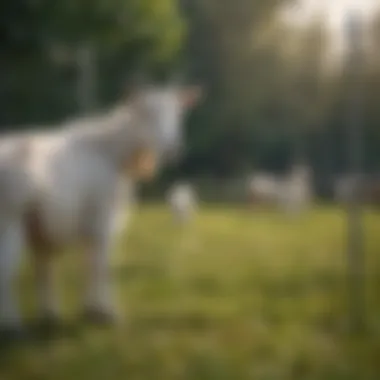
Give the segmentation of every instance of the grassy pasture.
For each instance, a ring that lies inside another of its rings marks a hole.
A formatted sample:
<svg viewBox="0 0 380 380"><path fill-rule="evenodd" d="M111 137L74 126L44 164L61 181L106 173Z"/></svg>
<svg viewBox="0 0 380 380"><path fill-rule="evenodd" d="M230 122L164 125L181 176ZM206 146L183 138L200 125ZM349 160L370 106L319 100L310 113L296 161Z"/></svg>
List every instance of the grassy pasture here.
<svg viewBox="0 0 380 380"><path fill-rule="evenodd" d="M380 378L380 214L367 209L364 217L367 272L367 315L370 327L370 333L353 336L347 333L347 300L345 247L346 235L345 213L341 210L327 207L314 210L307 215L294 219L272 212L253 212L244 209L206 205L193 224L186 229L174 225L168 210L161 205L142 206L130 228L120 240L113 258L115 289L124 322L119 327L103 329L81 325L77 318L80 308L81 269L73 251L60 258L59 273L65 326L54 338L33 340L29 343L0 352L0 380L44 379L65 380L129 379L144 380L201 380L342 379L363 380ZM27 264L19 284L26 318L30 318L34 313L32 277Z"/></svg>

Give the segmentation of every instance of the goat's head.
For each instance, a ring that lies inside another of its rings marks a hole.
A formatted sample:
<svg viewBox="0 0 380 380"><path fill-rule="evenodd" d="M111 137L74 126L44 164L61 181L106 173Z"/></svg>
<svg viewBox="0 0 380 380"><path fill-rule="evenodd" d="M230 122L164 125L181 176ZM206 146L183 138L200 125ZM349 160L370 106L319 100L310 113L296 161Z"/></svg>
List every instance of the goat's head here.
<svg viewBox="0 0 380 380"><path fill-rule="evenodd" d="M128 97L130 108L136 122L136 135L137 145L144 148L145 154L143 155L146 163L147 152L161 162L168 162L179 159L184 149L183 127L183 123L186 112L196 105L202 94L202 89L198 86L185 86L173 85L159 86L145 85L133 90Z"/></svg>

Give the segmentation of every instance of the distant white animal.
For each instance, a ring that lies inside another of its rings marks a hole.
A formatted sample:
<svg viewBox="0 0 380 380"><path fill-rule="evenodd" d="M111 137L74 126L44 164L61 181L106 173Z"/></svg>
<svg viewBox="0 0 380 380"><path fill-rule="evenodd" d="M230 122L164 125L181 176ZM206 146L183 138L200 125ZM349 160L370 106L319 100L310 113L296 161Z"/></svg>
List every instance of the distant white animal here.
<svg viewBox="0 0 380 380"><path fill-rule="evenodd" d="M169 191L167 195L167 199L175 221L184 224L192 220L195 214L197 207L197 201L195 192L191 185L185 182L181 182L173 186Z"/></svg>
<svg viewBox="0 0 380 380"><path fill-rule="evenodd" d="M248 185L249 195L250 202L254 204L259 203L270 203L275 202L278 196L280 183L279 179L275 176L268 173L258 173L251 178Z"/></svg>
<svg viewBox="0 0 380 380"><path fill-rule="evenodd" d="M261 203L268 204L272 204L280 208L290 214L295 214L305 210L312 200L312 188L310 178L310 172L306 167L296 166L295 165L287 176L281 177L266 173L260 173L253 176L249 182L249 194L250 202L254 204Z"/></svg>
<svg viewBox="0 0 380 380"><path fill-rule="evenodd" d="M58 310L57 297L54 291L52 264L54 253L66 247L78 244L83 247L86 255L87 288L84 297L85 315L98 322L111 322L115 314L114 303L111 296L108 260L121 217L118 213L123 203L123 189L128 189L128 179L132 182L152 178L159 168L177 155L182 146L182 121L184 113L199 100L200 92L198 87L182 88L176 86L158 87L149 86L137 89L131 94L127 102L116 107L109 112L99 116L82 118L66 122L49 132L32 132L3 136L0 141L0 330L13 334L22 331L22 324L13 287L13 281L17 273L22 253L27 246L32 253L35 265L39 306L43 317L56 317Z"/></svg>

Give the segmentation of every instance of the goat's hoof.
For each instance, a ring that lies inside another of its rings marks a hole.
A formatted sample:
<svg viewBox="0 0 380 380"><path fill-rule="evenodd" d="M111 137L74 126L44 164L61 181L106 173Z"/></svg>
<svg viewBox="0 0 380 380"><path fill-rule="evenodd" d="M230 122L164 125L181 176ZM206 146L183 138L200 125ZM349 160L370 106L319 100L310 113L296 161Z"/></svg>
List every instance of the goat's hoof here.
<svg viewBox="0 0 380 380"><path fill-rule="evenodd" d="M0 346L7 345L20 342L26 341L29 337L29 335L26 330L21 327L0 326Z"/></svg>
<svg viewBox="0 0 380 380"><path fill-rule="evenodd" d="M103 326L110 326L116 324L117 320L115 314L107 310L98 309L94 308L90 308L85 310L84 315L84 320L89 323L94 325Z"/></svg>
<svg viewBox="0 0 380 380"><path fill-rule="evenodd" d="M61 325L61 321L59 317L56 313L52 312L47 312L40 317L38 325L41 331L47 332L51 332L57 330Z"/></svg>

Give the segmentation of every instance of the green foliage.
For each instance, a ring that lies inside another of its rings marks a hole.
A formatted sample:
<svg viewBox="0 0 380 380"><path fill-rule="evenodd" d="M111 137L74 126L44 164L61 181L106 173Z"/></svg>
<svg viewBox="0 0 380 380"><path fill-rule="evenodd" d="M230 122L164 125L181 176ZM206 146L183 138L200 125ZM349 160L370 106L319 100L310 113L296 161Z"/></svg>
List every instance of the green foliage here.
<svg viewBox="0 0 380 380"><path fill-rule="evenodd" d="M79 112L77 83L79 74L77 64L77 48L86 45L92 46L96 53L96 68L99 75L96 95L101 106L108 103L108 99L115 99L128 76L140 68L151 72L166 71L177 64L180 59L183 41L185 37L186 27L176 0L64 0L60 1L40 0L16 0L11 2L2 2L0 8L0 30L3 36L1 53L3 58L0 64L4 78L0 96L0 122L2 126L9 125L43 123L51 123Z"/></svg>
<svg viewBox="0 0 380 380"><path fill-rule="evenodd" d="M75 46L84 42L91 42L103 49L119 49L137 40L147 41L154 47L155 53L160 59L166 58L179 48L183 31L183 27L176 1L172 0L161 0L157 1L143 0L66 0L53 2L48 0L17 0L10 2L3 2L1 6L1 27L6 38L6 42L11 50L17 48L19 42L34 43L40 47L50 43L64 43Z"/></svg>

